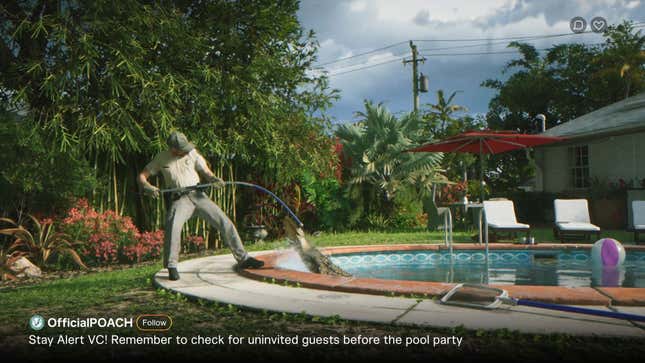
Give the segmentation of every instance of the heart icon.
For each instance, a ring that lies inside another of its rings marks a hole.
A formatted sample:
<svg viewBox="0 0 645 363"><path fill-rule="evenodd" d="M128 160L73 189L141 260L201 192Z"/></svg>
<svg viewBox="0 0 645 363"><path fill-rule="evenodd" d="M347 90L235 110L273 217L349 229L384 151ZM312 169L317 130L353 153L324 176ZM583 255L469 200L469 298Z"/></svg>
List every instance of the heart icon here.
<svg viewBox="0 0 645 363"><path fill-rule="evenodd" d="M591 22L591 28L593 32L600 33L605 31L607 27L607 22L604 18L600 17L595 17Z"/></svg>

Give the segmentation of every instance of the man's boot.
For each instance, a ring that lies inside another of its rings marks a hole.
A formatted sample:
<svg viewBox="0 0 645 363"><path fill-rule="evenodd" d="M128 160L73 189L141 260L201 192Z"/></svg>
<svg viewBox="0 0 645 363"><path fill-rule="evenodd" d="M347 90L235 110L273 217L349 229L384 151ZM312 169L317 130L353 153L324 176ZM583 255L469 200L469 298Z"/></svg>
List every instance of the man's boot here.
<svg viewBox="0 0 645 363"><path fill-rule="evenodd" d="M238 268L243 269L251 268L252 269L257 269L263 266L265 262L256 259L252 257L248 257L248 258L238 264Z"/></svg>
<svg viewBox="0 0 645 363"><path fill-rule="evenodd" d="M175 281L180 279L180 277L178 273L176 268L168 268L169 276L169 280Z"/></svg>

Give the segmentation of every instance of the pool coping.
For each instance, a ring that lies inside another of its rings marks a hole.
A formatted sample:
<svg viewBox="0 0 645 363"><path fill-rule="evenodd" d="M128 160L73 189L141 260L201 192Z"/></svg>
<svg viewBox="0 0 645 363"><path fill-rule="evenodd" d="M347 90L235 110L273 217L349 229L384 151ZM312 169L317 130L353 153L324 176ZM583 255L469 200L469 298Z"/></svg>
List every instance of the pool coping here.
<svg viewBox="0 0 645 363"><path fill-rule="evenodd" d="M259 269L240 270L238 273L248 278L266 282L275 282L322 290L390 296L420 296L431 298L443 295L457 283L452 283L398 280L391 280L371 278L339 277L277 268L275 264L280 252L271 252L257 257L265 262L265 266ZM645 288L607 287L528 286L512 285L491 285L508 291L512 297L561 304L616 306L645 306ZM400 245L373 245L330 247L321 249L328 255L363 252L387 252L421 250L446 251L448 247L436 244L404 244ZM573 244L543 243L535 245L525 245L505 243L489 244L489 250L552 250L556 249L575 250L591 249L592 244ZM484 249L484 246L474 243L462 243L453 245L454 250ZM645 246L633 245L624 245L627 251L645 251Z"/></svg>
<svg viewBox="0 0 645 363"><path fill-rule="evenodd" d="M440 304L436 299L385 296L320 290L262 282L247 278L238 274L237 263L231 254L225 254L193 259L180 262L177 267L182 279L175 281L169 280L167 269L162 269L154 275L153 284L157 287L200 301L210 301L265 313L270 311L274 312L332 318L400 326L409 326L434 328L488 330L504 329L508 331L538 334L550 334L557 333L583 336L645 338L645 325L638 322L522 306L503 305L493 311ZM595 306L596 310L645 315L645 307L617 307ZM255 258L274 251L251 252Z"/></svg>

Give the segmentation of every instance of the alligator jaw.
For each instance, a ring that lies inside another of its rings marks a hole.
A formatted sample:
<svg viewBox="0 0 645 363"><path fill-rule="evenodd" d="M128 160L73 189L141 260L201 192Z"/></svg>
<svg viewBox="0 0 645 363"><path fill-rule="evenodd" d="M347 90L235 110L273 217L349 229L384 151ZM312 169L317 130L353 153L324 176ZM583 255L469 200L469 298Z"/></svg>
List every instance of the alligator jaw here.
<svg viewBox="0 0 645 363"><path fill-rule="evenodd" d="M311 251L314 247L306 240L304 230L300 227L298 227L292 219L286 216L284 220L284 225L287 239L288 239L291 245L304 251Z"/></svg>
<svg viewBox="0 0 645 363"><path fill-rule="evenodd" d="M304 230L296 225L292 219L285 217L284 222L286 236L289 242L299 254L304 263L311 272L339 276L351 276L351 275L334 264L332 262L329 257L325 255L307 241L305 237Z"/></svg>

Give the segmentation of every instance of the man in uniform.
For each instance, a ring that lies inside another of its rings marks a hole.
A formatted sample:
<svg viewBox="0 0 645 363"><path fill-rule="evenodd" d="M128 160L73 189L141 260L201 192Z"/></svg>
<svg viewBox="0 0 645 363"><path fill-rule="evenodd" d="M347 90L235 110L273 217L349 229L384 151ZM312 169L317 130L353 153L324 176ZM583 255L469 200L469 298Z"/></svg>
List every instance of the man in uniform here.
<svg viewBox="0 0 645 363"><path fill-rule="evenodd" d="M179 280L179 275L176 268L179 259L181 231L185 222L195 214L201 216L212 226L217 228L238 262L238 268L257 268L262 267L264 263L249 256L243 246L237 230L231 221L226 215L207 195L200 191L175 192L171 196L171 204L167 214L165 225L164 252L164 268L168 269L170 280ZM158 154L139 174L139 182L146 193L158 199L160 193L159 189L148 182L148 178L161 172L166 188L181 188L197 185L200 181L200 174L207 183L214 183L214 186L220 188L224 186L223 180L215 176L208 166L204 158L198 153L193 144L189 142L183 133L174 131L167 139L168 149Z"/></svg>

